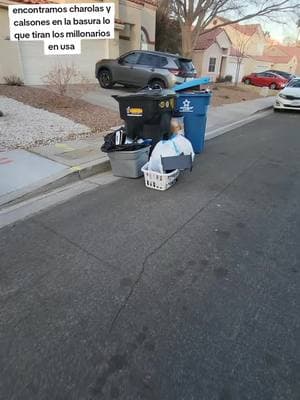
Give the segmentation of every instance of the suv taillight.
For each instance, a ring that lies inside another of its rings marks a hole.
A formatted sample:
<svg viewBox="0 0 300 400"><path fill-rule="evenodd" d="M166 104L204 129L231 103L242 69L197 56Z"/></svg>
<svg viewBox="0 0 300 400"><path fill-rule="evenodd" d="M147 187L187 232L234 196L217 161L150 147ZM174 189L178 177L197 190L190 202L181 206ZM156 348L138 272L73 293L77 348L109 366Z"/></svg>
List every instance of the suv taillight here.
<svg viewBox="0 0 300 400"><path fill-rule="evenodd" d="M176 76L181 77L185 77L187 76L187 72L183 70L177 69L168 69L169 71L170 72L174 74ZM193 74L194 79L197 75L197 74L195 71ZM189 74L188 76L190 76Z"/></svg>
<svg viewBox="0 0 300 400"><path fill-rule="evenodd" d="M168 69L169 71L170 72L177 76L180 76L182 73L182 71L178 69Z"/></svg>

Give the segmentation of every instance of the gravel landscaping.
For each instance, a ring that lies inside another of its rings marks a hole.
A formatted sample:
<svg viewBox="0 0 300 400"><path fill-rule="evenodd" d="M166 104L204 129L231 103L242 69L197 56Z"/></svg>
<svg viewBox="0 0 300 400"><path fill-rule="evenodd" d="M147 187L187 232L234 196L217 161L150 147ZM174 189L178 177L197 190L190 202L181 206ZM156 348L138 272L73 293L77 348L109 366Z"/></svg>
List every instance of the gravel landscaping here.
<svg viewBox="0 0 300 400"><path fill-rule="evenodd" d="M219 83L211 85L211 88L213 93L211 105L212 107L216 106L220 106L226 104L236 103L249 100L253 100L257 98L261 98L261 87L257 87L249 85L246 85L242 83L236 86L230 84ZM277 94L277 90L268 90L268 96L273 96Z"/></svg>
<svg viewBox="0 0 300 400"><path fill-rule="evenodd" d="M91 135L97 135L103 131L107 131L110 127L120 125L121 121L118 113L114 112L102 107L88 103L85 101L78 98L75 99L67 96L60 96L44 88L39 88L27 86L15 87L17 86L0 85L0 95L12 98L30 106L46 110L67 118L75 122L88 126L91 130Z"/></svg>
<svg viewBox="0 0 300 400"><path fill-rule="evenodd" d="M90 133L91 129L84 125L76 123L71 120L51 112L26 105L18 101L0 95L1 112L5 115L0 118L0 146L10 148L22 147L24 148L40 144L46 144L66 139L74 135L78 135Z"/></svg>
<svg viewBox="0 0 300 400"><path fill-rule="evenodd" d="M113 126L117 126L123 123L118 113L97 105L91 104L83 100L66 96L60 96L44 88L25 86L18 87L16 86L0 85L0 108L6 115L0 118L0 146L5 146L10 148L25 147L50 143L66 139L74 139L80 136L87 136L98 135L108 130ZM212 84L210 87L213 92L211 107L254 99L260 97L261 88L241 84L237 86L226 84ZM98 85L90 85L88 90L93 91L99 90ZM277 91L269 91L269 95L274 95Z"/></svg>

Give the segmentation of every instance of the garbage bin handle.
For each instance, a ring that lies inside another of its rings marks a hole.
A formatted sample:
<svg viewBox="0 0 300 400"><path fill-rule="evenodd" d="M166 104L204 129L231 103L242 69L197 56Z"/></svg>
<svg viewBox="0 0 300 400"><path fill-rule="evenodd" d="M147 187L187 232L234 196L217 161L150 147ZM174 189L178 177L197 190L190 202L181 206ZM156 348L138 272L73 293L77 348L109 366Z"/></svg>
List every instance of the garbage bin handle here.
<svg viewBox="0 0 300 400"><path fill-rule="evenodd" d="M138 92L148 89L150 91L156 90L160 90L161 93L163 89L160 87L156 88L158 89L153 89L148 85L147 85L143 87L138 90Z"/></svg>

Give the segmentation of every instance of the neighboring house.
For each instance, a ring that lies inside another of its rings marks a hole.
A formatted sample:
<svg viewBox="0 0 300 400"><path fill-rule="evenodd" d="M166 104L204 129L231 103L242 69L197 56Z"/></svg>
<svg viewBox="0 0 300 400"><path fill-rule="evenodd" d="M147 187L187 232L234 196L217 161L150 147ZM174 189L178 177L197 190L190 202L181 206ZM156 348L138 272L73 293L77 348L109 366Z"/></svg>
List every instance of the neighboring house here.
<svg viewBox="0 0 300 400"><path fill-rule="evenodd" d="M266 36L263 31L260 24L231 24L223 27L232 42L233 49L231 49L230 54L241 52L243 53L242 69L245 75L252 72L261 72L267 69L273 69L282 70L291 73L300 74L300 47L294 46L284 46ZM220 17L216 17L209 26L210 27L217 26L230 20Z"/></svg>
<svg viewBox="0 0 300 400"><path fill-rule="evenodd" d="M264 48L267 42L263 31L260 24L230 24L221 28L226 31L226 32L232 44L229 53L226 74L232 76L233 82L237 77L240 82L243 76L243 75L249 73L252 69L255 62L253 64L253 57L262 56L264 52ZM215 27L230 20L221 17L216 17L207 28Z"/></svg>
<svg viewBox="0 0 300 400"><path fill-rule="evenodd" d="M263 56L259 56L255 57L251 60L249 65L252 65L251 72L262 72L268 69L272 69L284 71L290 73L295 73L297 65L297 56L272 56L265 54Z"/></svg>
<svg viewBox="0 0 300 400"><path fill-rule="evenodd" d="M8 4L43 4L52 2L48 0L21 0L17 1L9 0L0 0L0 83L4 83L4 77L14 74L22 79L25 84L38 85L43 83L43 78L55 64L73 64L80 70L84 77L93 81L94 77L95 63L99 60L105 58L116 58L125 52L136 49L146 49L153 50L155 46L155 36L156 0L115 0L115 39L107 39L81 40L81 55L57 56L44 55L43 41L23 41L17 42L9 40L9 32L8 9ZM71 0L67 1L61 0L56 0L51 3L72 3L77 2L81 4L82 0L77 1Z"/></svg>
<svg viewBox="0 0 300 400"><path fill-rule="evenodd" d="M231 47L228 60L227 66L226 75L232 76L232 81L235 82L241 82L242 79L245 74L245 67L248 61L248 58L243 51L240 50L233 47Z"/></svg>
<svg viewBox="0 0 300 400"><path fill-rule="evenodd" d="M218 28L214 30L203 34L199 36L197 43L193 52L193 61L199 75L210 76L214 81L218 78L227 76L231 76L234 82L237 76L240 82L244 74L244 69L247 57L237 49L234 48L230 39L225 30L221 28Z"/></svg>
<svg viewBox="0 0 300 400"><path fill-rule="evenodd" d="M226 75L229 52L232 44L228 36L224 30L220 28L214 30L203 34L199 36L197 43L193 51L193 62L198 73L198 75L205 76L210 76L214 80L221 76L225 76Z"/></svg>
<svg viewBox="0 0 300 400"><path fill-rule="evenodd" d="M252 56L263 55L267 40L260 24L236 24L225 25L223 28L228 35L232 43L233 48L240 50L242 47L246 54ZM216 17L211 23L208 27L209 28L220 25L222 23L227 22L230 20L220 17Z"/></svg>
<svg viewBox="0 0 300 400"><path fill-rule="evenodd" d="M272 61L274 61L276 66L277 67L273 69L283 70L287 72L293 73L300 76L300 46L285 46L277 44L278 45L268 45L265 49L264 54L270 57L274 57ZM284 60L284 63L281 62Z"/></svg>

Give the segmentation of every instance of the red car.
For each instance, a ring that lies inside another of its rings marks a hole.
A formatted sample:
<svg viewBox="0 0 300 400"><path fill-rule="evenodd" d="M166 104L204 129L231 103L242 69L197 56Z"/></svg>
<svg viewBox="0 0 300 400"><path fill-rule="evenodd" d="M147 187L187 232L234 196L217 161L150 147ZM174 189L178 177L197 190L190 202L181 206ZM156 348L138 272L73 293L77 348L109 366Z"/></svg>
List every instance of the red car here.
<svg viewBox="0 0 300 400"><path fill-rule="evenodd" d="M242 81L246 84L251 84L257 86L265 87L269 87L271 89L280 89L284 88L288 81L287 79L277 74L270 72L262 72L260 73L253 73L249 75L243 77Z"/></svg>

